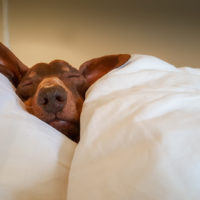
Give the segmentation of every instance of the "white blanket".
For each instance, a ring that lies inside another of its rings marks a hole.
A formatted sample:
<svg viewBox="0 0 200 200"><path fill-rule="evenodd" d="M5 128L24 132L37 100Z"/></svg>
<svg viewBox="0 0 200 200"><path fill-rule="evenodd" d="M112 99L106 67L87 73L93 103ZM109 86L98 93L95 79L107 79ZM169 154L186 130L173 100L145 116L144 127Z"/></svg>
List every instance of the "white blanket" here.
<svg viewBox="0 0 200 200"><path fill-rule="evenodd" d="M76 144L48 125L25 111L22 103L16 95L11 84L4 76L0 74L0 199L6 200L119 200L200 200L200 70L189 68L177 68L154 57L135 55L123 66L111 72L98 81L88 90L81 117L81 140L76 149Z"/></svg>
<svg viewBox="0 0 200 200"><path fill-rule="evenodd" d="M76 144L60 133L45 123L25 111L22 103L16 95L14 89L9 81L4 76L0 74L0 200L62 200L66 199L67 188L69 171L73 154Z"/></svg>
<svg viewBox="0 0 200 200"><path fill-rule="evenodd" d="M200 200L200 70L189 68L177 68L154 57L135 55L122 67L113 71L105 76L93 85L88 91L81 118L81 140L75 151L69 177L68 200L162 200Z"/></svg>

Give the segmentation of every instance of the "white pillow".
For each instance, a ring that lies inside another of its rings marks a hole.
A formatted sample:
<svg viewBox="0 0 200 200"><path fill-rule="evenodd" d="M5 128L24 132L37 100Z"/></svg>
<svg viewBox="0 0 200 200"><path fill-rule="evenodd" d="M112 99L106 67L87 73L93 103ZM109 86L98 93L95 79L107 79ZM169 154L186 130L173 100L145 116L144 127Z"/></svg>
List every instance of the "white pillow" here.
<svg viewBox="0 0 200 200"><path fill-rule="evenodd" d="M122 67L111 72L98 81L91 87L87 93L87 97L83 107L81 118L81 139L74 155L69 177L68 200L130 200L134 199L139 200L196 200L200 199L200 70L189 68L177 68L165 62L154 57L135 55Z"/></svg>
<svg viewBox="0 0 200 200"><path fill-rule="evenodd" d="M10 82L4 76L0 74L0 199L5 200L51 200L59 200L66 199L67 188L68 184L68 175L74 150L76 146L76 144L56 130L35 117L27 113L23 107L23 104L16 95Z"/></svg>

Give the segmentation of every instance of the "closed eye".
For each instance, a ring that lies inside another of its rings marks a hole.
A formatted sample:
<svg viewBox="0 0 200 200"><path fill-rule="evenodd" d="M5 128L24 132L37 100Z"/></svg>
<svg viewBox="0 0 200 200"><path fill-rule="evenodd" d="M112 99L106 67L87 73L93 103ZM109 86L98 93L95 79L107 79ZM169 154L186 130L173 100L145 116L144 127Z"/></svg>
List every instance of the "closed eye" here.
<svg viewBox="0 0 200 200"><path fill-rule="evenodd" d="M28 81L24 81L21 85L23 87L29 86L33 84L34 83L30 80L26 80Z"/></svg>
<svg viewBox="0 0 200 200"><path fill-rule="evenodd" d="M63 76L67 78L79 78L80 76L80 74L78 73L73 73L65 72L67 73L64 72Z"/></svg>
<svg viewBox="0 0 200 200"><path fill-rule="evenodd" d="M78 74L77 75L76 74L67 76L69 78L77 78L81 76Z"/></svg>

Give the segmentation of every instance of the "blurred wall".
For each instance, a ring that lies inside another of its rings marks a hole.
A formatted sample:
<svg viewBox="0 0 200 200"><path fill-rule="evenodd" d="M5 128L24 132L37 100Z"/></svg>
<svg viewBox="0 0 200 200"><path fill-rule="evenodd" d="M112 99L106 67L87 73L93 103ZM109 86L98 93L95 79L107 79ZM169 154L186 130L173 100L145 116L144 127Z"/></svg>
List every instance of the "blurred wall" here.
<svg viewBox="0 0 200 200"><path fill-rule="evenodd" d="M2 4L0 1L0 15L1 13L0 18L0 40L2 43L3 36L3 32L2 19L2 13L1 15L2 11Z"/></svg>
<svg viewBox="0 0 200 200"><path fill-rule="evenodd" d="M150 54L159 57L177 66L185 66L200 67L199 61L200 53L200 8L198 0L184 0L180 1L176 0L170 0L166 1L158 0L150 1L152 0L101 0L97 1L93 0L15 0L9 0L9 16L10 46L13 52L26 64L30 66L38 62L48 62L54 59L64 59L77 68L83 62L91 58L108 54L123 53ZM2 31L0 32L0 39L2 42ZM2 20L0 20L0 26L2 30Z"/></svg>

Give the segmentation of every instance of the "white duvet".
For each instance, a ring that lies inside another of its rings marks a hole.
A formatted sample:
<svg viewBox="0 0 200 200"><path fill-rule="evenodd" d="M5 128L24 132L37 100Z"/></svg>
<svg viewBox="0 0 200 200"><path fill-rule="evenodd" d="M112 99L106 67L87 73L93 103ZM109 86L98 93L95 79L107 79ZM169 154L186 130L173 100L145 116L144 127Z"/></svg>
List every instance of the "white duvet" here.
<svg viewBox="0 0 200 200"><path fill-rule="evenodd" d="M35 117L31 115L24 110L22 103L16 95L11 84L4 76L0 74L0 200L65 200L66 196L69 170L71 165L71 162L76 144L54 129Z"/></svg>
<svg viewBox="0 0 200 200"><path fill-rule="evenodd" d="M189 68L177 68L161 60L151 56L133 55L127 63L106 75L98 81L88 90L81 117L81 140L77 146L64 136L43 122L27 113L16 96L13 89L6 78L0 74L0 200L65 200L186 200L200 200L200 70Z"/></svg>
<svg viewBox="0 0 200 200"><path fill-rule="evenodd" d="M171 65L154 57L135 55L121 68L110 73L105 76L89 89L81 117L81 140L76 149L71 168L69 181L68 194L68 200L162 200L200 200L200 70L188 68L180 68L178 69Z"/></svg>

